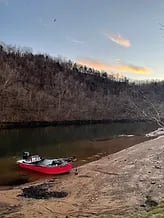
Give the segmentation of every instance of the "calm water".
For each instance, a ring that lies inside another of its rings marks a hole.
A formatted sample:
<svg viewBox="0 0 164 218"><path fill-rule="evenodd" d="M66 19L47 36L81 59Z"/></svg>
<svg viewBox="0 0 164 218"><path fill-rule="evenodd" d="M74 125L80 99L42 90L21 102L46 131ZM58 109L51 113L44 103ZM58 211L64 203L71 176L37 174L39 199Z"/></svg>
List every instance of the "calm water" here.
<svg viewBox="0 0 164 218"><path fill-rule="evenodd" d="M23 151L28 151L34 154L39 154L43 156L50 157L65 157L76 156L78 160L75 165L80 165L87 162L108 154L113 153L142 141L145 140L144 134L148 132L152 131L157 128L150 123L140 122L134 123L117 123L89 125L75 126L62 126L56 127L34 128L23 129L3 130L0 131L0 186L8 185L12 185L26 182L45 177L36 173L24 171L18 169L15 163L17 158L21 155ZM117 137L120 135L135 135L135 137Z"/></svg>

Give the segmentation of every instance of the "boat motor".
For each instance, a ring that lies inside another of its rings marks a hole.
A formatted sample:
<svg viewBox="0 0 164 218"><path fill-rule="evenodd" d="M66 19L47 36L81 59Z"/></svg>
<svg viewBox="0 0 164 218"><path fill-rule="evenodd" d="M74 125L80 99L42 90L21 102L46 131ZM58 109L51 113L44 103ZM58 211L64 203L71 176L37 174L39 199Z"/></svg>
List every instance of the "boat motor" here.
<svg viewBox="0 0 164 218"><path fill-rule="evenodd" d="M29 152L23 152L23 159L26 160L29 158L30 154Z"/></svg>

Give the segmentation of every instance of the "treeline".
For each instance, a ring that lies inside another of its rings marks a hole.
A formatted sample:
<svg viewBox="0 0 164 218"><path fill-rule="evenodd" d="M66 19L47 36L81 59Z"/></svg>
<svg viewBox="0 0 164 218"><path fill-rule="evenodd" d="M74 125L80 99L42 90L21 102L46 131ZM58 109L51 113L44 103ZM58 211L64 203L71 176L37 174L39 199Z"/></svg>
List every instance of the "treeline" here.
<svg viewBox="0 0 164 218"><path fill-rule="evenodd" d="M152 110L152 104L158 112L161 117L164 117L163 111L164 97L164 82L154 82L137 85L129 82L127 78L117 79L112 75L79 65L70 61L63 60L59 58L53 58L46 54L33 54L29 49L19 49L13 46L8 46L2 43L0 46L0 123L11 122L36 122L76 121L117 120L139 120L148 119L145 114L149 115Z"/></svg>

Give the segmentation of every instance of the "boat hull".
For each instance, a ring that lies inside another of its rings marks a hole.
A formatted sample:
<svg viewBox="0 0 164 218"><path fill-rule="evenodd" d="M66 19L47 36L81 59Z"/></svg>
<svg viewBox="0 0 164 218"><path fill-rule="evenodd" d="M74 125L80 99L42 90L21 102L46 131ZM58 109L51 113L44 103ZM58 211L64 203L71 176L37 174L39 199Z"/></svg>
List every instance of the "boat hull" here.
<svg viewBox="0 0 164 218"><path fill-rule="evenodd" d="M35 164L31 164L20 162L18 161L17 163L20 168L25 169L31 170L37 172L44 174L54 175L55 174L62 174L70 172L72 168L72 163L70 162L64 165L58 166L50 166L52 167L46 166L40 166Z"/></svg>

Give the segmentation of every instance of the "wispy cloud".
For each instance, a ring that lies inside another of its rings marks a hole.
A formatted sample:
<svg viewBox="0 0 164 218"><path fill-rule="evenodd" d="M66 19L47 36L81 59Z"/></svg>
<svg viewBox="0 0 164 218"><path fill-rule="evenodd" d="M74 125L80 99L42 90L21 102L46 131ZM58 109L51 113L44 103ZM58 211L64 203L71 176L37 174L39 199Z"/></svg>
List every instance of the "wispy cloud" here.
<svg viewBox="0 0 164 218"><path fill-rule="evenodd" d="M125 38L119 34L113 34L109 35L111 34L106 34L107 38L116 43L117 44L118 44L124 47L128 47L127 48L131 46L130 40L129 40Z"/></svg>
<svg viewBox="0 0 164 218"><path fill-rule="evenodd" d="M86 65L87 66L101 71L101 70L109 72L120 73L126 73L143 74L150 74L153 72L150 69L145 67L133 65L132 64L120 63L121 62L114 64L107 64L103 62L94 59L88 58L81 58L77 60L78 63L82 65Z"/></svg>
<svg viewBox="0 0 164 218"><path fill-rule="evenodd" d="M77 45L84 44L84 41L80 40L70 37L66 37L66 40L70 41L72 43Z"/></svg>

